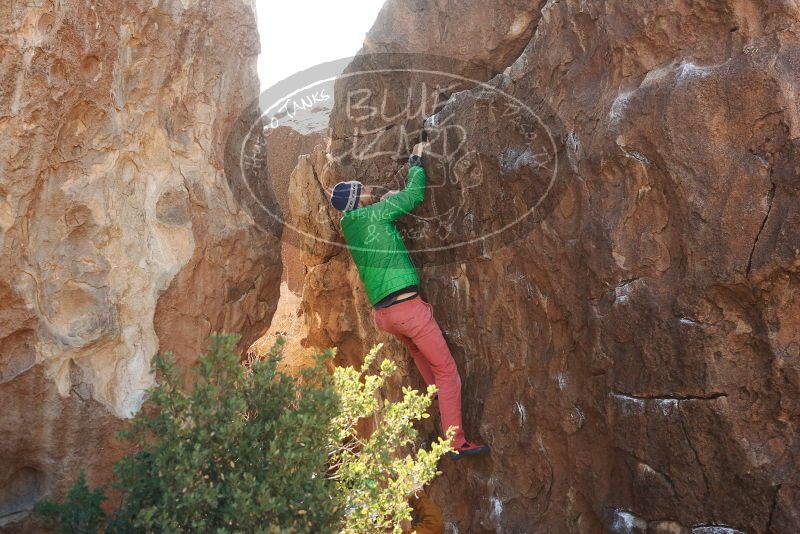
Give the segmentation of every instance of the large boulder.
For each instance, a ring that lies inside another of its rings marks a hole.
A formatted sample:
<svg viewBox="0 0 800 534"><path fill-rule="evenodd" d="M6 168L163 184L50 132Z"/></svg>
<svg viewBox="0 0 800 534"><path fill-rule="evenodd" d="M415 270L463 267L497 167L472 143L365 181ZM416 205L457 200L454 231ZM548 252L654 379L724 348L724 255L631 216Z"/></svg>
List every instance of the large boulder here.
<svg viewBox="0 0 800 534"><path fill-rule="evenodd" d="M426 120L433 133L445 122L458 126L462 136L455 152L448 151L439 135L426 162L432 187L418 214L402 223L420 270L424 296L432 304L462 373L466 433L493 446L491 456L446 464L431 493L443 507L451 532L800 532L800 446L796 424L800 410L800 197L800 77L800 7L794 2L687 1L643 2L564 0L532 3L461 2L456 10L441 2L388 2L350 71L412 66L411 71L346 78L337 83L328 156L313 154L295 171L306 176L304 232L324 238L308 245L304 306L311 344L340 346L340 362L355 362L372 343L390 340L375 329L359 280L336 232L336 213L321 219L307 206L325 203L324 190L342 178L402 184L394 175ZM426 76L413 69L426 62L422 52L451 57L454 73L474 80L439 90L421 114L396 113L409 101L415 109L426 97L408 91ZM496 111L512 100L528 115L511 119ZM390 341L387 354L407 363L402 347ZM420 385L415 370L404 364L405 382ZM364 90L356 107L351 97Z"/></svg>
<svg viewBox="0 0 800 534"><path fill-rule="evenodd" d="M113 435L142 405L145 389L154 383L149 360L157 351L171 350L186 364L203 348L210 333L218 329L243 333L243 347L263 332L277 303L281 271L279 236L259 229L239 205L223 172L226 137L235 120L259 94L255 64L259 49L254 3L249 0L196 1L172 0L126 2L71 0L63 1L3 2L0 10L0 250L0 521L9 530L32 531L20 520L36 500L64 489L83 468L92 484L108 477L110 464L123 452Z"/></svg>

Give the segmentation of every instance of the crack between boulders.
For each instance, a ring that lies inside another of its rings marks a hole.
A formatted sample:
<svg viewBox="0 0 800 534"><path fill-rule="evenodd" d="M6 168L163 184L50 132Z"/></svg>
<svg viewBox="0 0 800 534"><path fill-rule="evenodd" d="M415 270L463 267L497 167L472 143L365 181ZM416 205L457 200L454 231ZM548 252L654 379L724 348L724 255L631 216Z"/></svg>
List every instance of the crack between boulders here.
<svg viewBox="0 0 800 534"><path fill-rule="evenodd" d="M616 395L644 401L649 400L667 400L684 401L707 400L713 400L728 397L727 393L719 392L714 392L701 395L685 395L675 394L645 395L647 394L640 395L624 392L617 390L611 390L612 394Z"/></svg>
<svg viewBox="0 0 800 534"><path fill-rule="evenodd" d="M749 277L751 272L754 253L760 237L765 227L771 211L776 190L776 185L772 178L773 172L770 168L770 177L771 187L768 196L768 209L762 221L749 255L746 272L746 277Z"/></svg>
<svg viewBox="0 0 800 534"><path fill-rule="evenodd" d="M544 20L544 9L551 3L548 1L544 1L539 9L534 11L539 12L535 15L536 19L531 30L531 34L526 43L521 49L519 53L506 65L502 67L499 71L487 80L487 83L503 73L508 69L516 64L526 53L531 45L536 39L538 35L538 32L541 27L542 20ZM558 3L558 0L552 3ZM515 82L511 80L513 84Z"/></svg>
<svg viewBox="0 0 800 534"><path fill-rule="evenodd" d="M326 191L321 182L321 180L318 175L315 166L313 162L309 161L309 164L311 168L314 179L317 185L321 195L321 198L325 199L328 196ZM328 218L328 224L331 229L335 233L337 233L337 230L333 222L332 218Z"/></svg>
<svg viewBox="0 0 800 534"><path fill-rule="evenodd" d="M696 524L692 525L692 529L705 528L718 529L722 528L723 529L728 529L735 530L738 532L742 532L734 526L728 524L722 523L718 523L713 521L710 523L704 523Z"/></svg>
<svg viewBox="0 0 800 534"><path fill-rule="evenodd" d="M773 497L767 524L766 527L765 532L768 533L772 532L772 524L775 510L777 506L778 496L782 486L780 483L777 487Z"/></svg>
<svg viewBox="0 0 800 534"><path fill-rule="evenodd" d="M705 487L705 503L708 504L710 493L710 487L703 463L700 459L699 455L690 438L686 426L685 418L680 408L678 411L682 430L688 445L694 454L696 460L700 468L701 475L702 475ZM710 507L711 511L710 515L713 523L715 520L713 512L713 507Z"/></svg>

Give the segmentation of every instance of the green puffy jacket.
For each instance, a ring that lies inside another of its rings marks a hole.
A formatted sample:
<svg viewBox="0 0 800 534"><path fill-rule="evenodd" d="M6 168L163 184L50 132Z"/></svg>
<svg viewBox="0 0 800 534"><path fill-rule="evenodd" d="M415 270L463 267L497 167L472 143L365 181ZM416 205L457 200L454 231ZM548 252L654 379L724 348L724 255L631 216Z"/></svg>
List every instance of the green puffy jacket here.
<svg viewBox="0 0 800 534"><path fill-rule="evenodd" d="M406 187L396 195L376 203L346 212L341 220L341 227L346 242L364 284L369 301L373 306L390 293L419 283L417 272L395 223L398 218L410 212L424 200L426 181L426 175L422 166L413 166L409 169Z"/></svg>

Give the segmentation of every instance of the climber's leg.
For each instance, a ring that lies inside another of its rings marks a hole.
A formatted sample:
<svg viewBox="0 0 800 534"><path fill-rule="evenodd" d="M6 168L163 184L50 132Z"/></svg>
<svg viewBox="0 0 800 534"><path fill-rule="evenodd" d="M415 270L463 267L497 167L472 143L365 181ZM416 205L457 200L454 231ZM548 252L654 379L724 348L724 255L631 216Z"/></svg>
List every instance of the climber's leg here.
<svg viewBox="0 0 800 534"><path fill-rule="evenodd" d="M438 389L439 405L443 430L456 427L456 433L453 439L454 446L458 447L466 441L464 435L461 410L461 382L455 362L432 312L432 307L419 297L376 311L376 322L380 328L393 334L408 337L420 352L432 371L434 382Z"/></svg>
<svg viewBox="0 0 800 534"><path fill-rule="evenodd" d="M416 366L427 385L431 385L435 384L435 377L432 368L422 353L422 352L410 338L401 334L394 334L397 339L407 347L414 361Z"/></svg>
<svg viewBox="0 0 800 534"><path fill-rule="evenodd" d="M457 427L452 442L457 447L465 441L462 419L461 381L456 364L444 338L441 330L433 315L432 306L419 298L413 317L415 318L405 333L418 348L432 370L436 386L439 393L439 405L443 431L451 427Z"/></svg>
<svg viewBox="0 0 800 534"><path fill-rule="evenodd" d="M375 311L375 320L378 327L382 330L392 334L404 345L407 347L414 361L416 366L427 385L435 384L435 378L430 365L420 350L409 337L401 333L394 328L391 320L386 317L391 313L379 309Z"/></svg>

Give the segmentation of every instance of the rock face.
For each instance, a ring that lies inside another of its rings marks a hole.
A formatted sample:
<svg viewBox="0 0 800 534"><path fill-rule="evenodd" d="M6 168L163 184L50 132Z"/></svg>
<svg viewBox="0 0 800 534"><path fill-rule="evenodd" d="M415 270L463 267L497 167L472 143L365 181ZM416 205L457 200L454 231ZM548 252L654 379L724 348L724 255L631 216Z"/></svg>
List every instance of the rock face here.
<svg viewBox="0 0 800 534"><path fill-rule="evenodd" d="M301 133L290 127L282 126L277 128L268 130L265 134L266 170L282 213L289 213L289 197L290 179L297 163L298 155L310 154L318 144L324 144L326 138L320 133ZM305 274L305 267L302 261L302 249L291 240L292 233L287 231L282 242L283 281L287 283L288 289L296 293L301 293Z"/></svg>
<svg viewBox="0 0 800 534"><path fill-rule="evenodd" d="M800 443L796 425L800 411L800 119L800 6L793 2L706 1L630 2L613 1L461 2L457 10L439 2L388 1L352 70L394 62L392 57L369 57L372 52L429 52L473 63L457 72L475 77L484 66L486 86L442 88L423 114L372 113L382 100L395 113L408 98L416 106L426 98L408 93L418 74L375 76L361 82L375 99L354 116L351 98L360 83L349 77L337 83L329 159L318 150L296 168L298 226L322 239L306 239L304 302L310 345L340 347L340 361L353 363L373 342L389 340L376 330L358 278L337 234L336 215L324 207L323 189L342 179L391 182L405 148L417 138L425 116L438 112L428 123L431 132L454 123L462 134L456 150L447 150L440 135L426 161L432 187L418 215L403 223L420 270L425 298L432 304L462 372L467 433L492 445L492 456L445 465L431 493L443 507L451 532L800 532ZM420 384L400 345L390 341L387 353L404 362L405 383ZM511 99L531 113L526 120L507 118L496 110ZM373 136L381 147L396 148L368 157L352 148ZM529 215L501 232L520 213ZM456 248L435 251L440 243Z"/></svg>
<svg viewBox="0 0 800 534"><path fill-rule="evenodd" d="M248 0L224 0L211 5L198 1L125 2L72 0L56 3L45 1L3 3L0 7L0 259L0 526L29 531L24 525L15 522L38 498L64 488L84 468L93 484L109 474L110 463L121 453L112 437L124 419L140 409L144 389L152 384L148 359L159 350L172 350L186 362L204 346L208 335L213 330L241 331L247 344L263 332L278 299L280 275L279 240L272 234L258 230L236 201L223 175L225 140L232 123L259 92L255 63L259 48L253 3Z"/></svg>

